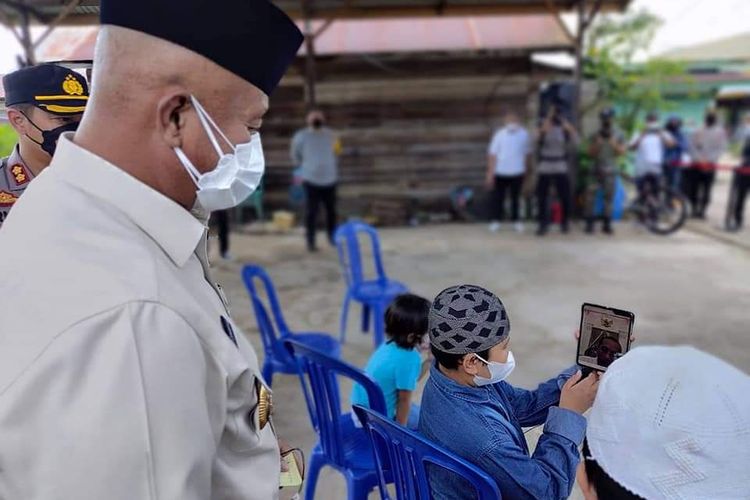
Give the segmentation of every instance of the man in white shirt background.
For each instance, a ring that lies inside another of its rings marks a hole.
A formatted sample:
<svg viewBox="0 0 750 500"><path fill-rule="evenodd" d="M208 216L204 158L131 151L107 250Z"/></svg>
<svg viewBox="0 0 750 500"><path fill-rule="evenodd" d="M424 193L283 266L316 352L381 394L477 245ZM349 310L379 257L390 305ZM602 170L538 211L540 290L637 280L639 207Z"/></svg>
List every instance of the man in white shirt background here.
<svg viewBox="0 0 750 500"><path fill-rule="evenodd" d="M728 150L728 138L723 126L719 122L716 110L708 109L704 118L704 126L691 134L690 143L690 155L694 163L685 173L686 194L691 203L693 217L703 219L706 215L706 211L711 199L711 193L716 174L716 168L720 158Z"/></svg>
<svg viewBox="0 0 750 500"><path fill-rule="evenodd" d="M647 114L645 128L632 138L629 148L636 152L635 161L635 180L640 196L644 196L644 190L648 188L653 192L657 191L663 172L663 161L665 148L672 146L675 140L670 133L661 128L658 116L654 111Z"/></svg>
<svg viewBox="0 0 750 500"><path fill-rule="evenodd" d="M510 193L511 219L517 232L522 232L524 227L519 218L519 208L520 198L524 177L529 167L530 153L530 140L528 132L520 123L517 113L510 111L504 117L504 126L495 132L488 148L488 163L485 183L488 189L494 189L492 217L492 221L489 227L490 231L497 232L501 227L501 223L505 218L505 207L506 193Z"/></svg>

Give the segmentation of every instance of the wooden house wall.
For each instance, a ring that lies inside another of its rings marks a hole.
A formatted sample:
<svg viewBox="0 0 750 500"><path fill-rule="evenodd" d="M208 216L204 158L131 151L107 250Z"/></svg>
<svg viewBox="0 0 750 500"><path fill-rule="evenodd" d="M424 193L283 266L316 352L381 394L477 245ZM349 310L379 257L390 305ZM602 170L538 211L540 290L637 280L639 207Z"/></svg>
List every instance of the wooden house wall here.
<svg viewBox="0 0 750 500"><path fill-rule="evenodd" d="M487 144L504 111L511 109L527 119L535 114L538 86L541 81L556 77L532 65L527 55L455 57L435 55L417 59L401 58L374 60L358 57L318 60L317 103L326 113L329 125L339 132L343 145L343 153L340 158L340 179L339 198L343 216L355 214L365 215L377 199L399 197L417 200L426 206L447 205L450 188L459 185L481 185L485 173ZM271 110L264 121L263 134L267 168L266 181L266 202L272 209L285 206L293 168L288 149L293 132L304 125L305 113L303 80L292 75L271 98Z"/></svg>

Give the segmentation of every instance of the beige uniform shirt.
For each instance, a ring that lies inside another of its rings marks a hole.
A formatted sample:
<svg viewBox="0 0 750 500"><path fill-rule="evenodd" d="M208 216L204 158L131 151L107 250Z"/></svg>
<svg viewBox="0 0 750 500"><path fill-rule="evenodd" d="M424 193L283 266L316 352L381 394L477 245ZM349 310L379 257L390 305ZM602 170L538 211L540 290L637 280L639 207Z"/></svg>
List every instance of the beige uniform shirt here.
<svg viewBox="0 0 750 500"><path fill-rule="evenodd" d="M271 424L259 429L256 384L261 383L256 354L230 319L219 288L210 281L206 256L206 226L188 211L106 161L73 144L68 133L60 139L52 165L41 174L18 202L0 232L0 496L4 500L265 499L277 499L280 463L278 447Z"/></svg>

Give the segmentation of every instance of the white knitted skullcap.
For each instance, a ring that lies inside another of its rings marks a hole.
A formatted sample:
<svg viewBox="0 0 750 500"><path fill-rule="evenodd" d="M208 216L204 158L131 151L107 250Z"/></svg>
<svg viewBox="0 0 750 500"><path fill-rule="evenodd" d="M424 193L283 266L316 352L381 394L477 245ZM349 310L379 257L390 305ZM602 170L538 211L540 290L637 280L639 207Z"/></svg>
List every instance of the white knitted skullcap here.
<svg viewBox="0 0 750 500"><path fill-rule="evenodd" d="M688 346L668 347L647 346L634 349L611 365L602 377L597 396L589 418L587 437L592 457L612 479L633 493L650 500L667 499L693 500L704 499L750 499L750 376L715 357Z"/></svg>

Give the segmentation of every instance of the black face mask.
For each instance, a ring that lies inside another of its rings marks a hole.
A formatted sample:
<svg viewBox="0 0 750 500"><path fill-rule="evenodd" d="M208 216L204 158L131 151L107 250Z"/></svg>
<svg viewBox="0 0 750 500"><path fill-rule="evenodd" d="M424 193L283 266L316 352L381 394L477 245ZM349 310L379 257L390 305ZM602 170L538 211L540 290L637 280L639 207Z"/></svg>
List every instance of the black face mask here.
<svg viewBox="0 0 750 500"><path fill-rule="evenodd" d="M321 119L317 119L312 120L312 124L313 128L318 129L322 127L323 126L323 122Z"/></svg>
<svg viewBox="0 0 750 500"><path fill-rule="evenodd" d="M29 117L24 114L24 115L30 123L42 133L42 143L32 138L27 134L25 136L38 145L51 156L53 156L55 151L58 140L61 134L65 132L78 130L79 122L71 122L49 130L44 130L37 126Z"/></svg>

